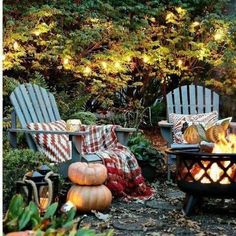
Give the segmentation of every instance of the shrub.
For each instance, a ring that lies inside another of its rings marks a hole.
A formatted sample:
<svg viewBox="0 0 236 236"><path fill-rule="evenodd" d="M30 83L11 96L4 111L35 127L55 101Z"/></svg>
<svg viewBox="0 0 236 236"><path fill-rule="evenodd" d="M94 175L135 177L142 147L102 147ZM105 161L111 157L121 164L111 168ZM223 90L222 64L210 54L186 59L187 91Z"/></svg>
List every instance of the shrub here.
<svg viewBox="0 0 236 236"><path fill-rule="evenodd" d="M96 123L96 117L93 113L89 112L77 112L73 114L70 118L71 119L80 119L82 123L83 124L88 125L92 125Z"/></svg>
<svg viewBox="0 0 236 236"><path fill-rule="evenodd" d="M20 179L22 179L25 173L32 170L35 170L37 167L46 162L45 160L45 156L42 154L29 149L15 149L13 150L11 149L4 153L3 154L3 194L4 204L8 205L9 201L14 193L15 193L15 182Z"/></svg>

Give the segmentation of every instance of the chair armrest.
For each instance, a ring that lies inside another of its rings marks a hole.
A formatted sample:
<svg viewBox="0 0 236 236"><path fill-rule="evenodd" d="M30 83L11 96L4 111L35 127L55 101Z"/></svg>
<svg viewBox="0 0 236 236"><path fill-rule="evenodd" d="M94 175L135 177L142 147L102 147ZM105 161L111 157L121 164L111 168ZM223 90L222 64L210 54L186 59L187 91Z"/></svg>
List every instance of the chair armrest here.
<svg viewBox="0 0 236 236"><path fill-rule="evenodd" d="M117 127L115 130L117 138L119 143L124 144L122 145L127 146L128 140L130 133L132 133L136 131L138 129L133 128L129 128Z"/></svg>
<svg viewBox="0 0 236 236"><path fill-rule="evenodd" d="M163 120L158 122L159 127L167 127L172 128L173 127L173 123L170 123L166 121L168 120Z"/></svg>
<svg viewBox="0 0 236 236"><path fill-rule="evenodd" d="M132 133L138 130L135 128L127 128L119 127L114 130L117 132L123 132Z"/></svg>
<svg viewBox="0 0 236 236"><path fill-rule="evenodd" d="M77 131L73 132L67 131L56 131L50 130L52 131L40 130L35 130L25 129L21 129L17 128L19 129L10 129L7 131L12 132L22 132L30 134L44 133L45 134L63 134L71 136L83 136L87 134L88 134L88 132L82 131Z"/></svg>
<svg viewBox="0 0 236 236"><path fill-rule="evenodd" d="M165 141L167 141L168 145L169 147L172 142L173 144L173 136L172 131L173 123L168 123L167 120L163 120L159 122L158 123L158 124L160 128L161 134Z"/></svg>

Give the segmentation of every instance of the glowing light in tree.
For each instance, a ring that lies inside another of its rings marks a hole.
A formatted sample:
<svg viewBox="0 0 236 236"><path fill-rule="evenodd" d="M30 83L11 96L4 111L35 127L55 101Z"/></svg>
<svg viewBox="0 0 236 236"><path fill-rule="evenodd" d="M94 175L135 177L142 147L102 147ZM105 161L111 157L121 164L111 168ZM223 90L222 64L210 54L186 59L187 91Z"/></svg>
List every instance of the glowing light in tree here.
<svg viewBox="0 0 236 236"><path fill-rule="evenodd" d="M196 21L192 23L192 27L196 27L200 25L201 24L197 21Z"/></svg>
<svg viewBox="0 0 236 236"><path fill-rule="evenodd" d="M17 50L19 48L19 44L15 41L13 45L14 50Z"/></svg>
<svg viewBox="0 0 236 236"><path fill-rule="evenodd" d="M177 62L177 64L180 68L183 64L183 62L180 58Z"/></svg>
<svg viewBox="0 0 236 236"><path fill-rule="evenodd" d="M35 30L34 33L37 37L38 36L40 35L40 31L39 30Z"/></svg>
<svg viewBox="0 0 236 236"><path fill-rule="evenodd" d="M120 69L121 68L121 64L118 62L115 63L115 68Z"/></svg>
<svg viewBox="0 0 236 236"><path fill-rule="evenodd" d="M68 65L69 63L69 57L68 59L67 57L63 59L63 63L64 65Z"/></svg>
<svg viewBox="0 0 236 236"><path fill-rule="evenodd" d="M92 71L90 67L86 66L83 72L84 72L85 75L89 75Z"/></svg>
<svg viewBox="0 0 236 236"><path fill-rule="evenodd" d="M146 63L150 60L150 57L146 55L144 55L143 58L143 62Z"/></svg>
<svg viewBox="0 0 236 236"><path fill-rule="evenodd" d="M214 36L214 39L217 41L222 40L224 36L224 34L223 30L219 29L220 30L217 30Z"/></svg>
<svg viewBox="0 0 236 236"><path fill-rule="evenodd" d="M101 64L104 69L107 69L107 63L106 62L102 62Z"/></svg>

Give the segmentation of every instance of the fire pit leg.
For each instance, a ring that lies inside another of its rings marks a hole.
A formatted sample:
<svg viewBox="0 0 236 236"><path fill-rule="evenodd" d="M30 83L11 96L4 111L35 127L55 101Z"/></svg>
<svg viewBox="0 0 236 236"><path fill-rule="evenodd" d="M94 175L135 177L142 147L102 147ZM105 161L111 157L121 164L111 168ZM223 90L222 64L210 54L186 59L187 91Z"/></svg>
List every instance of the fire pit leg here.
<svg viewBox="0 0 236 236"><path fill-rule="evenodd" d="M185 202L183 208L183 212L186 216L190 216L192 213L194 209L194 208L199 201L199 198L193 195L186 194Z"/></svg>

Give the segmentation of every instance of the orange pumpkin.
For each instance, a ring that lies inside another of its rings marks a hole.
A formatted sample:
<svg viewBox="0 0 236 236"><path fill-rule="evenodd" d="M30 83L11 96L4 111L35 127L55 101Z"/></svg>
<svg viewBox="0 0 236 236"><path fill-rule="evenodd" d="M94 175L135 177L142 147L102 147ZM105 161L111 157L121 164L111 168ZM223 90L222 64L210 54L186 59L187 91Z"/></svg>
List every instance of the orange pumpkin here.
<svg viewBox="0 0 236 236"><path fill-rule="evenodd" d="M219 137L223 135L225 138L226 134L226 130L227 130L226 126L220 125L215 125L213 126L208 129L207 129L206 133L206 137L208 141L215 143L219 141Z"/></svg>
<svg viewBox="0 0 236 236"><path fill-rule="evenodd" d="M85 186L73 185L69 190L67 194L67 200L70 201L76 206L79 211L84 212L88 212L92 210L102 211L106 209L110 206L112 199L112 195L110 191L105 185L95 186Z"/></svg>
<svg viewBox="0 0 236 236"><path fill-rule="evenodd" d="M74 183L81 185L99 185L104 183L107 178L107 170L105 166L99 163L91 163L79 162L75 162L77 163L72 163L69 167L68 172L68 176L70 180Z"/></svg>
<svg viewBox="0 0 236 236"><path fill-rule="evenodd" d="M186 142L190 144L196 144L200 142L200 137L198 133L197 129L195 125L192 125L190 126L185 130L183 135Z"/></svg>

